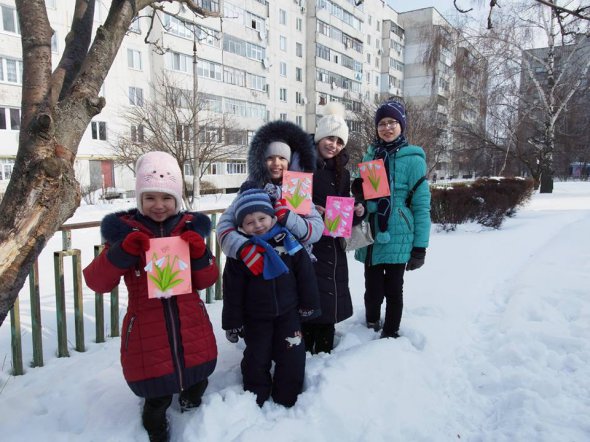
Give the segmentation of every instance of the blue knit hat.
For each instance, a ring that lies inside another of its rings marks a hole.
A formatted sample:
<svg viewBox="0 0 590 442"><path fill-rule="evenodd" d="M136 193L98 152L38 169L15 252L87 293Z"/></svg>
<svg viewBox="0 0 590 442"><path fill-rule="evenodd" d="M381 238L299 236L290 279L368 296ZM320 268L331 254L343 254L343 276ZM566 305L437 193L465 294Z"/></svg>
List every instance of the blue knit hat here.
<svg viewBox="0 0 590 442"><path fill-rule="evenodd" d="M380 120L387 117L392 118L396 120L400 123L401 133L405 133L406 123L406 113L403 104L395 100L391 100L384 103L380 105L376 112L375 117L375 124L376 128Z"/></svg>
<svg viewBox="0 0 590 442"><path fill-rule="evenodd" d="M264 190L258 189L250 189L240 193L239 193L236 199L235 214L235 221L237 226L241 226L246 215L256 212L262 212L272 217L275 217L275 212L268 195Z"/></svg>

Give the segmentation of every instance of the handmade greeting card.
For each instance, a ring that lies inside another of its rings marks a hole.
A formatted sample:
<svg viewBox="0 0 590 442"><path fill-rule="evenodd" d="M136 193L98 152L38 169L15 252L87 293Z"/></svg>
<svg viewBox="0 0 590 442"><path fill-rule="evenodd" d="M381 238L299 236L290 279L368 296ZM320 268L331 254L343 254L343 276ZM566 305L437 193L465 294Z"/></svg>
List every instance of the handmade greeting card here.
<svg viewBox="0 0 590 442"><path fill-rule="evenodd" d="M283 175L282 195L285 199L289 208L299 214L306 215L311 212L312 198L312 173L285 171Z"/></svg>
<svg viewBox="0 0 590 442"><path fill-rule="evenodd" d="M360 175L363 179L363 183L362 183L364 198L368 200L390 195L390 190L385 168L384 163L382 159L378 159L376 160L360 163L359 164Z"/></svg>
<svg viewBox="0 0 590 442"><path fill-rule="evenodd" d="M167 237L163 238L156 238L150 239L150 248L146 253L146 260L147 264L144 269L148 277L148 298L168 298L175 295L190 293L192 290L190 264L190 257L188 243L183 240L179 237Z"/></svg>
<svg viewBox="0 0 590 442"><path fill-rule="evenodd" d="M352 223L354 207L354 198L348 197L327 196L324 218L324 229L323 234L326 236L349 238L351 234Z"/></svg>

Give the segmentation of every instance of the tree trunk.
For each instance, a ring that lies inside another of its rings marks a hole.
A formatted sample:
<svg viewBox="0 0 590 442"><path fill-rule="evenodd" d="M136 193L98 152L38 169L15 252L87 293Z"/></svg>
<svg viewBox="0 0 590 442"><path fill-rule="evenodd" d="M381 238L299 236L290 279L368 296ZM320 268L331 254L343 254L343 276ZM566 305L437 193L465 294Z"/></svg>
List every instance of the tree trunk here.
<svg viewBox="0 0 590 442"><path fill-rule="evenodd" d="M542 193L552 193L553 189L554 182L552 174L551 174L547 172L541 175L540 189L539 192Z"/></svg>
<svg viewBox="0 0 590 442"><path fill-rule="evenodd" d="M73 70L75 81L61 71L52 77L51 66L51 31L43 0L17 0L16 5L21 29L23 52L23 76L21 129L19 139L19 146L12 177L0 206L0 325L2 325L35 261L47 242L66 220L74 213L80 202L80 190L74 174L74 165L79 143L90 121L105 105L104 99L98 97L98 92L118 51L123 38L136 12L134 2L113 2L104 25L97 29L96 36L89 51L77 51L77 60L60 68ZM92 8L87 8L89 2L81 0L76 3L76 12L72 29L65 44L74 45L92 29ZM72 55L68 45L63 53ZM67 90L62 89L67 82Z"/></svg>

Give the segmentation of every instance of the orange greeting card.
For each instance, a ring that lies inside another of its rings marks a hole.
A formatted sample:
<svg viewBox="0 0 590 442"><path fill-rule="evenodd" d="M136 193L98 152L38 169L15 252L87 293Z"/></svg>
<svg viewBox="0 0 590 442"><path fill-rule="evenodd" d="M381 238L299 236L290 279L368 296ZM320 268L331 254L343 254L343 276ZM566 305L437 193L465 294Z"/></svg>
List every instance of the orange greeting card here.
<svg viewBox="0 0 590 442"><path fill-rule="evenodd" d="M156 238L150 239L150 248L146 253L146 265L144 269L148 277L148 298L168 298L175 295L190 293L192 290L189 247L187 242L176 236L174 237Z"/></svg>
<svg viewBox="0 0 590 442"><path fill-rule="evenodd" d="M376 160L359 163L360 174L363 180L362 186L364 198L368 200L391 195L390 194L390 190L385 168L384 163L382 159L378 159Z"/></svg>
<svg viewBox="0 0 590 442"><path fill-rule="evenodd" d="M306 215L311 212L312 198L312 185L313 173L286 171L283 174L282 195L290 209L299 214Z"/></svg>

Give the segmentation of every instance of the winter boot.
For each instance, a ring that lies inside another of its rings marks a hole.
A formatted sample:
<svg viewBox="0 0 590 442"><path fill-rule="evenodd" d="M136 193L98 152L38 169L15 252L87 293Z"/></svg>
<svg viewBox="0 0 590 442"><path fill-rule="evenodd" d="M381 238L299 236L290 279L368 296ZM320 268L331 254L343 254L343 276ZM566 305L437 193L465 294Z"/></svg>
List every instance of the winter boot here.
<svg viewBox="0 0 590 442"><path fill-rule="evenodd" d="M202 396L206 389L208 384L208 380L206 379L190 387L186 390L180 393L179 397L179 401L181 412L189 411L200 406Z"/></svg>
<svg viewBox="0 0 590 442"><path fill-rule="evenodd" d="M381 329L381 325L379 320L374 322L367 321L366 324L367 328L372 329L376 332L377 332Z"/></svg>
<svg viewBox="0 0 590 442"><path fill-rule="evenodd" d="M167 421L166 424L158 429L153 429L148 431L149 441L152 442L169 442L170 440L169 425Z"/></svg>
<svg viewBox="0 0 590 442"><path fill-rule="evenodd" d="M386 333L384 329L381 333L380 337L381 339L386 338L392 338L396 339L400 337L398 330L391 333Z"/></svg>

